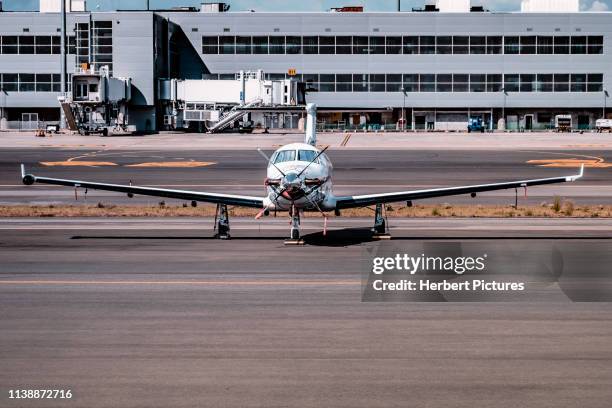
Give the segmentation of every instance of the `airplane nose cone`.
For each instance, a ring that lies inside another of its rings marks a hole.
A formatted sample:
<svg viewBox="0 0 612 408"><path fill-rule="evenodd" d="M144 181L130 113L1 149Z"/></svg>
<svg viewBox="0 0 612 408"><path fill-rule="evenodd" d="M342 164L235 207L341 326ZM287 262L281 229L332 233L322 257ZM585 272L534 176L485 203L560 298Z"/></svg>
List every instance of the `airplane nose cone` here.
<svg viewBox="0 0 612 408"><path fill-rule="evenodd" d="M290 172L292 173L289 173L285 176L284 181L287 182L285 183L290 185L292 184L296 184L294 183L299 182L299 179L297 173L296 173Z"/></svg>
<svg viewBox="0 0 612 408"><path fill-rule="evenodd" d="M286 174L286 175L283 179L283 180L282 184L286 187L301 187L302 181L298 176L298 174L293 172Z"/></svg>
<svg viewBox="0 0 612 408"><path fill-rule="evenodd" d="M302 179L295 173L291 172L286 175L283 179L282 183L282 187L284 191L282 196L290 200L296 200L302 197L304 194Z"/></svg>

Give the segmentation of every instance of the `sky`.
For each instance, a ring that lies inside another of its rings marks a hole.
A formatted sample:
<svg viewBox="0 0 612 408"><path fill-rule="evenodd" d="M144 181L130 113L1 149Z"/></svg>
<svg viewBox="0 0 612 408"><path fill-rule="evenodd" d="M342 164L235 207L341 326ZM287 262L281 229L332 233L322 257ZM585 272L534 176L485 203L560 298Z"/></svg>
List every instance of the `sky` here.
<svg viewBox="0 0 612 408"><path fill-rule="evenodd" d="M394 11L396 7L396 0L262 0L224 0L231 5L231 11L248 10L252 9L258 11L324 11L334 7L346 5L364 5L367 11ZM146 7L147 0L87 0L88 9L93 10L141 9ZM483 4L492 11L519 11L521 0L473 0L474 4ZM38 10L39 0L4 0L4 10L29 10L34 11ZM202 0L150 0L150 8L167 8L175 6L199 6ZM612 10L612 0L581 0L581 8L586 11L607 11ZM409 10L414 7L421 7L428 0L402 0L402 9Z"/></svg>

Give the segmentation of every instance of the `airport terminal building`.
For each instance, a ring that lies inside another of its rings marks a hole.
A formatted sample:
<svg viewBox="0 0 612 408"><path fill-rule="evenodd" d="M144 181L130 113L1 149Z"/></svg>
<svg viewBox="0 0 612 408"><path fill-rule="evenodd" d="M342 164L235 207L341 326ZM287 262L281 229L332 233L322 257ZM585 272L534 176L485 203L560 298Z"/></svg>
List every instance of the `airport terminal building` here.
<svg viewBox="0 0 612 408"><path fill-rule="evenodd" d="M113 76L131 79L130 120L140 131L164 129L164 114L159 98L160 79L234 79L237 72L263 70L268 79L294 78L306 84L306 101L317 103L321 128L396 128L440 130L465 129L469 117L480 115L488 128L495 128L505 116L507 129L537 130L550 128L557 114L572 114L575 128L590 129L604 113L612 83L612 12L541 13L497 13L476 9L465 12L420 11L375 13L342 11L309 13L230 12L203 6L202 10L190 9L150 11L72 12L68 14L68 73L73 73L85 64L95 71L106 65ZM51 12L0 12L0 108L3 128L28 128L37 123L60 120L60 13ZM268 127L296 127L300 112L267 113L257 114L258 124ZM405 110L406 124L401 122Z"/></svg>

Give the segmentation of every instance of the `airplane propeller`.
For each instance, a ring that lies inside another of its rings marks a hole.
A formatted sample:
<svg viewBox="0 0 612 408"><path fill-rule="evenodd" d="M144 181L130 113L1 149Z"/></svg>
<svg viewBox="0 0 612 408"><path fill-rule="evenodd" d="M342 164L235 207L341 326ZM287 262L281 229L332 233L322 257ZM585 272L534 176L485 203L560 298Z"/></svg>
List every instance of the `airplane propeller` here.
<svg viewBox="0 0 612 408"><path fill-rule="evenodd" d="M268 212L272 204L277 202L278 198L280 197L291 188L295 186L297 180L303 183L301 177L310 166L317 161L320 156L330 147L326 145L298 174L292 173L286 174L274 163L270 159L259 147L257 150L262 157L263 157L278 170L283 177L280 183L281 189L277 190L275 185L271 184L266 184L273 189L276 195L271 201L270 204L257 213L254 219L259 219ZM323 212L318 204L310 198L310 195L322 186L322 184L318 184L307 191L303 191L305 198L315 209L321 213L324 218L324 224L323 235L326 236L328 216ZM292 202L291 208L294 208L294 200L291 200Z"/></svg>
<svg viewBox="0 0 612 408"><path fill-rule="evenodd" d="M298 177L300 177L310 166L311 165L329 148L329 145L323 149L315 156L313 160L311 160L309 164L298 174Z"/></svg>
<svg viewBox="0 0 612 408"><path fill-rule="evenodd" d="M279 171L283 177L286 177L286 174L274 163L271 160L260 148L257 148L257 150L260 154L263 157Z"/></svg>

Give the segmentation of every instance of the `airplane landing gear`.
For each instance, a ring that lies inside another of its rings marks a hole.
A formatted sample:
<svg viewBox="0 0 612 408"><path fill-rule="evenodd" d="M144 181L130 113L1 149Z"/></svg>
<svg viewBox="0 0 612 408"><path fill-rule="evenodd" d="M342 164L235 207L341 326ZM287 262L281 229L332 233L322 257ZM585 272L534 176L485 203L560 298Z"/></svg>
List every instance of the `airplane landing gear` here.
<svg viewBox="0 0 612 408"><path fill-rule="evenodd" d="M390 239L390 236L388 232L387 225L383 212L383 204L376 204L376 207L374 221L374 225L372 229L374 239Z"/></svg>
<svg viewBox="0 0 612 408"><path fill-rule="evenodd" d="M300 225L300 219L299 210L298 210L294 207L292 207L291 214L291 239L294 240L299 240L300 238L300 233L299 229Z"/></svg>
<svg viewBox="0 0 612 408"><path fill-rule="evenodd" d="M293 206L290 211L291 223L291 235L289 240L285 241L285 245L301 245L304 243L300 236L300 217L299 210Z"/></svg>
<svg viewBox="0 0 612 408"><path fill-rule="evenodd" d="M230 239L230 234L229 215L226 204L217 204L217 207L215 217L215 228L216 232L215 237L219 239Z"/></svg>

